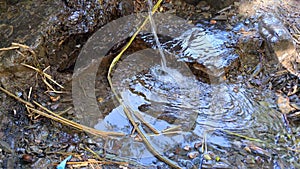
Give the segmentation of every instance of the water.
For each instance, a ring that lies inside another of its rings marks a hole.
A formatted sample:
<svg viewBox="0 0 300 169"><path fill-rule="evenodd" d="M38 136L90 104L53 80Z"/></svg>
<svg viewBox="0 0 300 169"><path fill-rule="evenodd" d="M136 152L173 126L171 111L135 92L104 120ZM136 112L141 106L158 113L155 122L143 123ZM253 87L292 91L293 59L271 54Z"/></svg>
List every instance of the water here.
<svg viewBox="0 0 300 169"><path fill-rule="evenodd" d="M282 126L280 113L273 109L271 105L266 105L254 100L255 91L248 90L241 84L229 84L225 82L217 84L208 84L197 80L193 74L184 62L178 62L173 55L165 54L168 69L176 70L178 76L176 81L162 70L161 57L158 51L147 49L124 57L114 72L112 81L116 90L121 96L125 105L134 111L139 113L146 121L159 131L172 127L180 126L176 134L154 135L147 129L146 130L150 135L150 140L154 147L162 153L172 153L175 146L193 145L197 141L201 141L205 138L208 145L208 150L212 151L222 157L222 159L231 159L226 152L234 150L238 155L240 152L240 145L245 144L246 140L230 134L226 133L228 131L249 137L266 141L269 148L274 146L274 138L278 133L284 133L284 126ZM96 127L102 130L113 131L121 131L129 133L132 129L121 107L117 107L100 123ZM134 157L146 164L150 164L156 160L144 147L125 137L119 140L125 144L119 149L119 155L125 157ZM265 91L264 96L270 95L270 91ZM238 165L233 162L230 165Z"/></svg>
<svg viewBox="0 0 300 169"><path fill-rule="evenodd" d="M163 39L164 43L161 44L162 48L165 49L171 53L175 53L175 57L180 61L191 63L196 63L205 67L208 74L214 77L218 77L224 75L226 68L236 61L239 56L236 52L236 50L233 44L236 44L239 36L233 32L228 32L222 29L217 29L209 25L201 24L197 24L196 27L189 29L181 34L179 37L172 39ZM149 34L145 34L143 37L144 40L148 42L154 46L156 45L155 38Z"/></svg>
<svg viewBox="0 0 300 169"><path fill-rule="evenodd" d="M161 70L163 70L169 76L166 78L171 78L170 80L176 81L179 84L184 84L184 81L178 81L178 79L182 79L181 77L182 75L175 69L171 69L167 66L167 62L166 57L164 53L163 48L158 37L156 29L157 29L155 22L153 18L153 14L152 11L153 7L153 3L152 0L148 0L149 10L148 8L149 17L149 21L151 26L152 34L154 37L155 43L161 57ZM160 76L163 77L167 77L165 76Z"/></svg>
<svg viewBox="0 0 300 169"><path fill-rule="evenodd" d="M156 45L155 50L151 49L143 50L127 56L123 56L112 76L113 86L121 97L124 104L134 112L139 114L143 119L157 130L162 131L173 127L177 128L176 133L154 135L143 125L144 130L149 134L149 141L161 153L167 155L172 154L177 146L192 145L197 142L206 141L205 152L211 151L219 156L231 165L237 166L240 164L234 158L242 159L244 153L241 148L253 142L240 136L251 138L263 141L265 143L255 142L256 145L269 149L275 148L274 140L278 133L284 133L285 129L281 122L281 114L273 108L274 104L256 101L257 91L246 89L245 85L241 83L232 84L225 80L215 84L206 83L196 78L195 74L185 62L201 64L208 69L209 78L224 75L224 69L238 58L237 52L229 46L238 38L233 34L222 30L216 30L198 26L185 32L179 37L161 43L156 32L156 27L150 11L149 13L152 35L147 35L143 37L146 41ZM150 154L142 144L128 137L118 139L122 144L115 153L122 157L132 157L145 164L151 164L157 160ZM103 130L130 133L132 129L120 105L94 127ZM272 91L265 90L261 96L272 96ZM264 153L265 160L270 158L269 153ZM186 158L186 155L178 155L180 160ZM149 12L153 3L149 0ZM218 166L223 163L213 162ZM202 153L202 150L193 150ZM210 164L212 168L215 164Z"/></svg>
<svg viewBox="0 0 300 169"><path fill-rule="evenodd" d="M162 57L161 66L162 64L162 69L165 71L167 71L166 57L165 56L160 42L157 35L156 29L157 29L156 25L152 16L153 15L152 11L153 7L153 4L151 0L148 0L149 9L148 14L149 12L149 19L151 27L152 33L154 37L158 49L161 57Z"/></svg>

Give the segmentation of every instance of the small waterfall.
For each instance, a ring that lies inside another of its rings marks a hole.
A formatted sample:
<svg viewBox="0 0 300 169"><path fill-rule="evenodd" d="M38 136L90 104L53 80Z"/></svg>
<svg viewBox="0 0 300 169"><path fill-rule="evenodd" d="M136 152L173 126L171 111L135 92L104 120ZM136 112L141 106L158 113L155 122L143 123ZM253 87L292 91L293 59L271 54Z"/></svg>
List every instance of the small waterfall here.
<svg viewBox="0 0 300 169"><path fill-rule="evenodd" d="M157 32L156 29L157 28L155 22L153 18L153 12L152 14L153 5L152 0L148 0L149 9L148 10L149 15L149 19L153 36L154 36L155 42L161 56L161 69L163 72L161 79L162 78L167 77L172 79L175 82L182 87L184 87L185 83L184 77L178 70L171 68L167 67L167 60L163 50L163 48L158 38ZM172 59L176 59L175 57ZM189 71L188 69L187 71Z"/></svg>
<svg viewBox="0 0 300 169"><path fill-rule="evenodd" d="M157 35L155 22L154 22L153 18L152 14L153 15L152 11L153 5L152 0L148 0L149 10L149 18L151 26L152 33L154 37L155 41L157 45L157 47L162 58L161 63L163 71L167 72L167 67L166 58L163 52L162 47Z"/></svg>

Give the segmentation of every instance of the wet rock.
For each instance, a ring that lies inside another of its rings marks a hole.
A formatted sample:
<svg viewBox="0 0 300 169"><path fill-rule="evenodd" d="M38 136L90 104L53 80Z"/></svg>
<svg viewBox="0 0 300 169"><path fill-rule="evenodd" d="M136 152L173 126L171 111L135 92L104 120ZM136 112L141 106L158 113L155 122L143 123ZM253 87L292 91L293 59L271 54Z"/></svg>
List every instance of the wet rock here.
<svg viewBox="0 0 300 169"><path fill-rule="evenodd" d="M219 163L214 164L212 168L219 169L228 169L233 167L231 166L226 163L222 162L217 162Z"/></svg>
<svg viewBox="0 0 300 169"><path fill-rule="evenodd" d="M205 24L199 24L195 27L191 28L187 30L181 30L180 35L172 40L162 40L162 47L163 47L173 53L176 53L176 56L179 61L183 61L191 64L193 69L194 69L193 73L198 72L203 72L213 77L219 77L225 74L228 68L234 65L235 61L239 57L234 48L233 44L237 43L236 42L237 38L233 32L226 31L222 28L219 29L211 27ZM148 38L147 42L153 43L148 39L152 39L148 36L144 36L143 38Z"/></svg>
<svg viewBox="0 0 300 169"><path fill-rule="evenodd" d="M119 5L119 10L121 11L121 15L123 16L128 15L132 13L133 13L134 9L134 5L132 0L122 0Z"/></svg>
<svg viewBox="0 0 300 169"><path fill-rule="evenodd" d="M47 158L39 158L38 160L34 162L31 166L33 168L47 168L51 163L51 161Z"/></svg>
<svg viewBox="0 0 300 169"><path fill-rule="evenodd" d="M234 0L204 0L209 4L210 4L212 8L219 9L223 8L227 6L228 6L234 2ZM200 3L202 1L200 0L184 0L185 2L189 4L196 5Z"/></svg>
<svg viewBox="0 0 300 169"><path fill-rule="evenodd" d="M202 147L202 142L197 142L194 144L194 148L198 150Z"/></svg>
<svg viewBox="0 0 300 169"><path fill-rule="evenodd" d="M191 162L189 160L179 159L178 161L179 165L184 166L186 166L188 162Z"/></svg>
<svg viewBox="0 0 300 169"><path fill-rule="evenodd" d="M174 159L175 154L173 153L169 153L168 156L168 158L172 159L173 157Z"/></svg>
<svg viewBox="0 0 300 169"><path fill-rule="evenodd" d="M49 129L46 127L42 127L44 128L41 128L40 132L38 132L36 137L35 138L36 142L38 143L39 142L44 142L42 141L47 140L47 138L49 135Z"/></svg>
<svg viewBox="0 0 300 169"><path fill-rule="evenodd" d="M51 17L55 16L58 12L58 11L63 9L61 3L57 1L56 2L31 0L33 1L16 1L12 4L7 1L7 11L0 13L0 34L1 36L0 47L9 47L13 41L20 44L27 45L30 49L21 48L9 51L0 51L0 76L1 82L4 87L9 90L14 87L19 86L17 88L27 89L28 86L33 86L34 81L31 75L33 75L31 70L24 67L19 63L27 63L31 65L35 63L35 59L44 61L45 58L44 47L42 44L44 42L42 36L43 32L47 30L48 25L47 23ZM37 58L34 58L33 54L28 50L31 50L35 52Z"/></svg>
<svg viewBox="0 0 300 169"><path fill-rule="evenodd" d="M187 161L186 164L186 168L188 169L192 169L193 167L193 163L191 161Z"/></svg>
<svg viewBox="0 0 300 169"><path fill-rule="evenodd" d="M201 161L201 158L199 157L197 157L192 160L192 161L194 165L199 165Z"/></svg>
<svg viewBox="0 0 300 169"><path fill-rule="evenodd" d="M204 72L214 77L218 77L224 74L226 70L226 68L230 66L238 57L234 50L231 46L234 40L234 35L229 32L224 31L215 29L210 31L209 29L198 28L194 28L184 33L179 37L175 39L175 43L177 40L177 45L181 47L182 54L180 54L179 59L180 60L187 62L195 63L194 68Z"/></svg>
<svg viewBox="0 0 300 169"><path fill-rule="evenodd" d="M239 38L238 43L237 45L240 51L240 55L239 60L241 62L241 66L245 69L252 69L261 62L258 50L261 48L263 40L262 40L258 34L258 33L253 34L253 33L249 35L244 35Z"/></svg>
<svg viewBox="0 0 300 169"><path fill-rule="evenodd" d="M73 152L74 151L76 147L74 145L70 145L67 150L67 152Z"/></svg>
<svg viewBox="0 0 300 169"><path fill-rule="evenodd" d="M184 0L185 2L193 5L197 5L201 0Z"/></svg>
<svg viewBox="0 0 300 169"><path fill-rule="evenodd" d="M11 146L7 143L3 141L0 141L0 148L3 150L8 153L12 153L14 151L9 147Z"/></svg>
<svg viewBox="0 0 300 169"><path fill-rule="evenodd" d="M30 150L34 153L40 154L44 151L38 148L40 147L37 146L30 146Z"/></svg>
<svg viewBox="0 0 300 169"><path fill-rule="evenodd" d="M16 150L17 153L20 153L25 154L26 149L25 148L21 148L17 147Z"/></svg>
<svg viewBox="0 0 300 169"><path fill-rule="evenodd" d="M28 45L34 45L34 44L41 34L41 30L45 30L46 25L45 23L52 17L57 14L60 9L62 9L62 5L57 2L43 1L22 1L24 2L19 2L12 4L7 4L7 11L0 14L0 20L8 24L3 24L5 29L0 29L0 34L3 34L2 38L5 38L0 42L0 46L3 47L9 46L11 42L15 42L24 43ZM13 31L13 33L10 32Z"/></svg>
<svg viewBox="0 0 300 169"><path fill-rule="evenodd" d="M300 77L300 75L298 71L295 63L300 61L300 59L297 53L296 49L296 45L294 44L292 36L284 25L282 21L275 16L275 14L267 14L262 17L262 18L259 24L259 30L261 34L265 39L269 49L271 53L275 54L279 62L280 63L291 73L299 77Z"/></svg>
<svg viewBox="0 0 300 169"><path fill-rule="evenodd" d="M55 104L54 104L50 106L51 110L57 110L60 105L59 103Z"/></svg>
<svg viewBox="0 0 300 169"><path fill-rule="evenodd" d="M212 8L219 9L221 9L232 4L234 1L238 1L236 0L206 0L208 4L210 4Z"/></svg>

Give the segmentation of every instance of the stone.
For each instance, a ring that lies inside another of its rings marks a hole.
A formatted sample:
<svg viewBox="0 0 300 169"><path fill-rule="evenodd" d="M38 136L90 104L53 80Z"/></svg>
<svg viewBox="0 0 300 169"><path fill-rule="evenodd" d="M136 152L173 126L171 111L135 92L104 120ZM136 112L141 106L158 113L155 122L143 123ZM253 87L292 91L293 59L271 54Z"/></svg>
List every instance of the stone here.
<svg viewBox="0 0 300 169"><path fill-rule="evenodd" d="M296 45L294 44L292 36L281 20L277 18L274 14L268 14L263 16L259 24L259 31L263 38L264 38L271 53L277 57L279 63L281 63L283 67L284 67L291 73L299 77L300 77L300 75L297 69L296 62L300 62L298 54L296 50Z"/></svg>

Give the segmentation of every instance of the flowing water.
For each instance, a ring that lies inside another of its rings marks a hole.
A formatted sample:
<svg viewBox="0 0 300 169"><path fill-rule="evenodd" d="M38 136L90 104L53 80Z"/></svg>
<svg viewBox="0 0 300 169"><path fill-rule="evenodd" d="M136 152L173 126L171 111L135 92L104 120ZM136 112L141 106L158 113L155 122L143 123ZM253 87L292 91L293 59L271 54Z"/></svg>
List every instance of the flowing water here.
<svg viewBox="0 0 300 169"><path fill-rule="evenodd" d="M165 72L167 68L166 63L166 59L163 51L162 48L161 44L158 38L156 30L157 28L152 15L153 15L152 11L153 7L153 4L151 0L148 0L149 10L148 8L149 12L148 10L149 15L149 19L151 27L152 33L154 37L155 41L157 45L157 47L161 56L162 62L161 60L162 68Z"/></svg>
<svg viewBox="0 0 300 169"><path fill-rule="evenodd" d="M234 34L221 29L211 29L202 24L195 28L189 29L177 38L165 40L162 44L157 34L154 21L149 11L150 22L152 27L152 35L146 34L142 37L147 43L152 44L154 49L143 50L123 57L114 71L112 76L113 86L121 97L124 104L134 112L138 114L148 123L160 132L175 127L174 133L162 133L154 136L147 127L143 127L149 134L150 143L160 152L178 163L181 167L187 167L191 159L187 158L191 152L206 153L210 152L223 160L205 161L204 166L210 167L228 168L241 165L242 160L249 160L248 167L255 166L254 155L244 157L246 153L243 147L255 146L256 155L267 161L272 159L277 165L277 151L275 142L277 137L286 132L282 122L281 114L276 109L275 102L267 98L274 98L272 91L266 90L259 93L253 88L249 88L242 82L231 83L225 80L219 80L215 83L208 83L198 78L186 63L187 62L200 64L206 68L209 75L209 82L225 74L225 68L240 57L230 45L239 38ZM109 148L118 147L116 154L122 157L129 157L135 159L139 162L150 165L157 162L155 157L151 154L141 142L134 141L129 136L114 140L110 140ZM109 113L95 128L110 131L119 131L130 133L132 128L123 111L122 106L118 106ZM192 148L183 153L177 152L176 147L193 146L200 142L205 143L204 150L200 148ZM193 166L197 164L193 159ZM274 164L268 163L269 167ZM148 6L152 6L151 1Z"/></svg>
<svg viewBox="0 0 300 169"><path fill-rule="evenodd" d="M233 151L243 157L242 147L248 144L249 140L241 138L229 133L235 133L247 137L266 141L262 144L258 143L258 145L268 148L274 147L275 136L285 131L284 126L282 126L281 115L275 108L275 104L268 102L255 100L258 94L255 90L249 90L241 83L232 84L225 81L214 84L205 83L197 78L195 76L185 62L178 61L178 57L173 55L168 52L164 52L167 61L165 71L161 62L161 57L160 52L152 49L146 49L124 57L113 73L113 85L121 97L126 106L132 110L139 113L143 118L147 122L160 132L173 127L177 128L175 134L168 134L152 135L150 138L151 143L162 153L168 155L175 151L174 146L192 145L196 142L202 142L204 138L208 146L208 150L212 151L224 159L230 159L229 151ZM131 139L126 137L118 141L123 143L117 154L123 157L133 157L144 164L151 164L156 160L146 149L140 142L129 141ZM122 131L128 133L132 130L131 126L127 120L121 106L114 109L102 122L98 123L95 127L102 130L113 131ZM268 96L273 97L271 91L264 91L263 96ZM231 161L224 166L239 165ZM151 136L151 131L145 129ZM266 159L272 158L267 154ZM210 166L219 165L217 162L216 164ZM183 159L187 156L183 155Z"/></svg>

